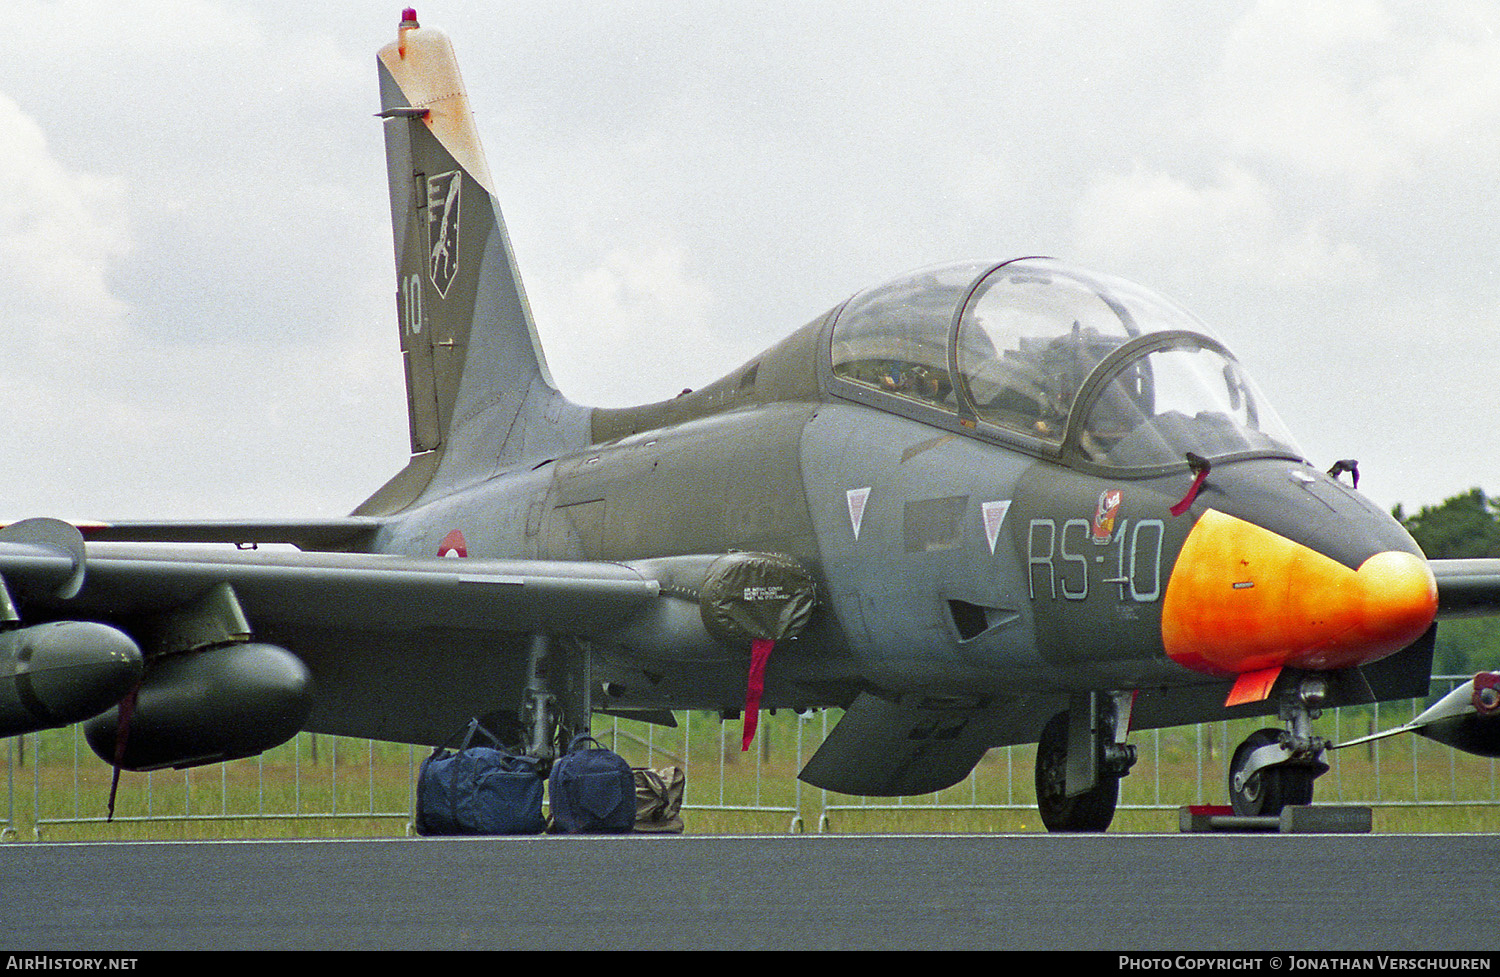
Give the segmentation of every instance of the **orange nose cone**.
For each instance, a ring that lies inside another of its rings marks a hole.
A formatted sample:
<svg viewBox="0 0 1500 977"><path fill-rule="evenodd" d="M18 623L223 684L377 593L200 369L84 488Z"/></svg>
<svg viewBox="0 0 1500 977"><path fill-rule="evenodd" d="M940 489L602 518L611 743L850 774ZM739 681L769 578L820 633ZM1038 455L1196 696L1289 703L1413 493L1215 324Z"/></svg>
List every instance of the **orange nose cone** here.
<svg viewBox="0 0 1500 977"><path fill-rule="evenodd" d="M1168 657L1188 667L1215 673L1239 673L1281 666L1336 670L1377 660L1410 645L1433 623L1437 604L1436 582L1424 559L1410 553L1389 551L1370 556L1356 571L1295 541L1212 509L1204 513L1187 537L1169 581L1163 605L1162 634Z"/></svg>
<svg viewBox="0 0 1500 977"><path fill-rule="evenodd" d="M1363 613L1359 623L1369 630L1365 636L1370 644L1384 646L1390 650L1365 660L1372 660L1404 648L1423 634L1433 623L1437 608L1437 588L1433 574L1425 559L1407 552L1387 551L1370 556L1357 570L1357 580L1363 600Z"/></svg>

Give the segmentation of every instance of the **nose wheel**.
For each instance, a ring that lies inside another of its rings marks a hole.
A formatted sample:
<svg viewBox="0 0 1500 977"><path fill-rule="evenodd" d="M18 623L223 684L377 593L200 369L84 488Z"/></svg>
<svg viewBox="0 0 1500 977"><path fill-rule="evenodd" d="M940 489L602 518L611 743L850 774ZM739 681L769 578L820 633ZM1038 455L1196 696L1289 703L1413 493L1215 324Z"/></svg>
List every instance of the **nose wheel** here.
<svg viewBox="0 0 1500 977"><path fill-rule="evenodd" d="M1322 769L1291 761L1280 743L1283 733L1274 729L1262 729L1252 734L1236 749L1230 765L1228 783L1231 804L1236 814L1244 816L1277 816L1286 805L1307 805L1312 802L1315 778L1328 768L1322 763ZM1258 751L1268 751L1277 759L1269 765L1255 767L1251 764Z"/></svg>
<svg viewBox="0 0 1500 977"><path fill-rule="evenodd" d="M1235 750L1228 769L1228 790L1232 807L1237 815L1276 817L1285 807L1311 804L1314 791L1314 781L1330 768L1324 760L1328 742L1312 734L1310 721L1318 716L1326 695L1326 685L1321 678L1309 678L1301 682L1297 689L1282 697L1278 714L1287 724L1287 730L1261 729L1247 737Z"/></svg>

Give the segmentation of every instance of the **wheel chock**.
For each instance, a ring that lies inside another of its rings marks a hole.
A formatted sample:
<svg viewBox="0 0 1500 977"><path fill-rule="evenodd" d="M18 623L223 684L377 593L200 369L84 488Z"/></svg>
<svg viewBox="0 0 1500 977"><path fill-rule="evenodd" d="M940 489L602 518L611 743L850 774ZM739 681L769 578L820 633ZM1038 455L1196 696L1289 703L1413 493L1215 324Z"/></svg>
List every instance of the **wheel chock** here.
<svg viewBox="0 0 1500 977"><path fill-rule="evenodd" d="M1245 816L1235 814L1232 807L1225 805L1193 805L1179 808L1179 830L1183 833L1230 832L1251 833L1255 832L1291 834L1300 833L1370 833L1373 825L1372 808L1365 806L1322 805L1290 805L1284 808L1279 816Z"/></svg>

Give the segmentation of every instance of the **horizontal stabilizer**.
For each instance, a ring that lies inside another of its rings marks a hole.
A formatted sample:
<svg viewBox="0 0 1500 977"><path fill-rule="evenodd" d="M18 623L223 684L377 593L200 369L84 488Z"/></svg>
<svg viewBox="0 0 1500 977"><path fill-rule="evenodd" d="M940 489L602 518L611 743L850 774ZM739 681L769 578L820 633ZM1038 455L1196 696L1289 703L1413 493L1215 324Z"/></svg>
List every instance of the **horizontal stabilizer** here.
<svg viewBox="0 0 1500 977"><path fill-rule="evenodd" d="M31 518L0 528L0 551L20 572L12 576L24 583L54 588L56 596L66 599L74 596L82 585L86 556L84 539L77 528L59 520L47 518ZM9 607L7 616L15 612Z"/></svg>
<svg viewBox="0 0 1500 977"><path fill-rule="evenodd" d="M384 522L378 518L352 516L325 520L198 520L167 522L136 521L80 524L78 528L85 540L96 542L232 543L240 545L279 543L291 544L305 550L341 550L362 548Z"/></svg>

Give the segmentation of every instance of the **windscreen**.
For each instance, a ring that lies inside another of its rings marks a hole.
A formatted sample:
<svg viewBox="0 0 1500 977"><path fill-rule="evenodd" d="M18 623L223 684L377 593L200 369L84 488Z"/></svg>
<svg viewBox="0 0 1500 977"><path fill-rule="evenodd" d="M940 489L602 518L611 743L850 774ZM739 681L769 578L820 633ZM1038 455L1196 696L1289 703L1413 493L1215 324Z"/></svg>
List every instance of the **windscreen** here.
<svg viewBox="0 0 1500 977"><path fill-rule="evenodd" d="M1162 348L1148 341L1139 355L1118 360L1081 409L1082 422L1077 428L1078 444L1089 459L1110 467L1133 468L1157 467L1182 462L1189 451L1210 459L1246 453L1276 453L1300 458L1302 454L1239 363L1205 337L1185 336Z"/></svg>

